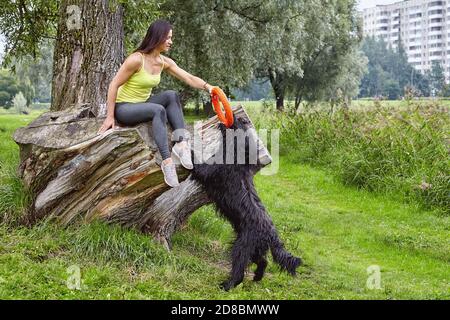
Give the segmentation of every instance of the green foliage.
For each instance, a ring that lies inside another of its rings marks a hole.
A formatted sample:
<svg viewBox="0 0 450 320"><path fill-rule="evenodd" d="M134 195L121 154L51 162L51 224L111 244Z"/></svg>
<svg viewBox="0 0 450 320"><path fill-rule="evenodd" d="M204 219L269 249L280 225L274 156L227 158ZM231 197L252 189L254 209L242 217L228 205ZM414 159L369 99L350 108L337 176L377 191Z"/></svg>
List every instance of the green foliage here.
<svg viewBox="0 0 450 320"><path fill-rule="evenodd" d="M422 74L409 64L407 56L401 42L397 50L388 47L382 39L377 39L373 37L367 37L363 42L362 49L369 61L367 74L362 78L360 89L360 97L376 97L383 96L393 100L397 99L404 95L404 91L411 91L411 90L421 96L430 96L430 86L428 76Z"/></svg>
<svg viewBox="0 0 450 320"><path fill-rule="evenodd" d="M31 103L35 93L35 89L30 82L28 76L22 77L15 75L11 72L3 68L0 73L0 105L6 108L10 108L13 104L13 100L16 95L21 92L25 99L25 103L28 107Z"/></svg>
<svg viewBox="0 0 450 320"><path fill-rule="evenodd" d="M19 91L18 86L16 79L12 76L8 70L4 69L3 69L1 70L0 71L0 106L2 106L8 108L12 106L12 100L13 98L17 93Z"/></svg>
<svg viewBox="0 0 450 320"><path fill-rule="evenodd" d="M124 12L124 40L126 52L129 54L137 48L144 37L151 23L158 18L165 18L163 14L160 12L160 8L164 1L153 1L131 0L114 0L122 5Z"/></svg>
<svg viewBox="0 0 450 320"><path fill-rule="evenodd" d="M297 107L302 101L333 100L337 98L336 92L340 91L347 99L357 96L360 81L366 70L367 59L362 53L359 48L360 39L358 22L355 16L355 1L332 1L330 2L322 2L306 14L305 32L306 36L302 41L304 48L302 49L304 56L301 63L303 71L301 74L294 74L289 77L287 87L293 98L295 98ZM313 13L321 11L320 15Z"/></svg>
<svg viewBox="0 0 450 320"><path fill-rule="evenodd" d="M439 61L433 60L431 70L429 70L426 74L428 79L429 79L431 90L432 96L441 96L446 85L445 78L444 70L442 65Z"/></svg>
<svg viewBox="0 0 450 320"><path fill-rule="evenodd" d="M14 67L14 71L13 73L17 79L20 79L20 83L22 83L23 92L26 92L27 104L29 105L36 99L41 102L50 102L51 96L52 70L54 41L50 40L44 40L39 46L37 55L35 59L12 59L11 63Z"/></svg>
<svg viewBox="0 0 450 320"><path fill-rule="evenodd" d="M22 92L20 90L19 93L17 93L13 99L13 105L15 109L18 113L22 113L22 112L26 111L27 100L25 98Z"/></svg>
<svg viewBox="0 0 450 320"><path fill-rule="evenodd" d="M23 59L30 56L36 58L39 53L39 47L44 39L51 39L56 37L56 27L58 16L58 9L60 1L54 0L25 0L21 1L3 1L0 7L0 29L5 37L5 55L1 66L5 67L10 65L14 56L17 59Z"/></svg>
<svg viewBox="0 0 450 320"><path fill-rule="evenodd" d="M426 208L436 208L449 215L450 204L448 194L450 187L450 164L448 152L448 130L450 126L450 119L447 108L430 103L419 106L413 105L404 109L386 109L381 107L374 110L349 110L342 108L330 114L328 110L314 110L300 114L295 117L278 114L267 124L281 128L281 151L296 156L296 160L329 167L339 176L343 183L372 191L397 195L408 201L419 203Z"/></svg>

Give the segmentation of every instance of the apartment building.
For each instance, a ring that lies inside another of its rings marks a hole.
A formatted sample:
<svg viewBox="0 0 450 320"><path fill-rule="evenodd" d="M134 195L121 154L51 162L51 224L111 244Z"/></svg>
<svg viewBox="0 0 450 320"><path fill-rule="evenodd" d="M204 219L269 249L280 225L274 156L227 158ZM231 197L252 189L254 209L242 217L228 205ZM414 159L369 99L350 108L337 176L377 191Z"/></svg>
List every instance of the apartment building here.
<svg viewBox="0 0 450 320"><path fill-rule="evenodd" d="M441 62L446 74L447 81L450 77L450 0L408 0L406 1L401 1L388 5L379 5L372 8L365 9L362 13L363 21L363 31L365 36L374 36L383 38L387 43L391 44L393 48L397 47L400 40L405 48L409 61L415 68L423 73L431 68L432 62L434 60Z"/></svg>

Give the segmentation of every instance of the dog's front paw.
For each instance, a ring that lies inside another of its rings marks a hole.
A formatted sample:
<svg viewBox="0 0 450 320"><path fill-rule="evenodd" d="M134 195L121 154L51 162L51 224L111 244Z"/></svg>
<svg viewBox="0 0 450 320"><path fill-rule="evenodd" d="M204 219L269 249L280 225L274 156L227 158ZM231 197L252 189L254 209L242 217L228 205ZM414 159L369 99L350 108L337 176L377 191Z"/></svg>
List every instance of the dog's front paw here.
<svg viewBox="0 0 450 320"><path fill-rule="evenodd" d="M223 282L219 285L222 290L228 291L234 287L232 282L228 280Z"/></svg>
<svg viewBox="0 0 450 320"><path fill-rule="evenodd" d="M254 278L253 276L253 281L256 282L257 282L261 281L264 275L263 273L255 273Z"/></svg>

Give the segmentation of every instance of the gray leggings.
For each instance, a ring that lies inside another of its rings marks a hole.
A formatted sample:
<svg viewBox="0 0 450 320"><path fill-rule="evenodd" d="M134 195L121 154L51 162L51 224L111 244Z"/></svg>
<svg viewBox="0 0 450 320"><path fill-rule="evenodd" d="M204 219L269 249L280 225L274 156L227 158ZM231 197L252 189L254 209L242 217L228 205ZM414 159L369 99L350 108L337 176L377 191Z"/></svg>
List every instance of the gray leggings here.
<svg viewBox="0 0 450 320"><path fill-rule="evenodd" d="M123 102L119 102L115 104L115 117L119 124L131 126L144 122L152 121L152 126L153 136L163 160L170 158L170 153L168 144L166 123L168 119L173 130L181 129L185 129L185 126L182 109L178 94L173 90L168 90L158 94L150 96L147 101L139 103ZM171 139L177 142L184 140L184 130L178 130L176 136Z"/></svg>

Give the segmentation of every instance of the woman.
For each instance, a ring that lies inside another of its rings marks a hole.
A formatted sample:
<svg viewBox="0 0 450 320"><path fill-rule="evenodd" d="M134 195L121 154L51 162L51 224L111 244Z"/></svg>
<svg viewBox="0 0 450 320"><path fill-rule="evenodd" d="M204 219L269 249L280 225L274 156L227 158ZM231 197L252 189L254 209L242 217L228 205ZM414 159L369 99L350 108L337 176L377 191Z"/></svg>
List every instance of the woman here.
<svg viewBox="0 0 450 320"><path fill-rule="evenodd" d="M160 83L160 75L163 70L194 88L206 90L211 94L212 86L205 81L181 69L172 59L162 56L161 52L168 52L172 44L172 28L169 22L162 20L157 20L151 24L141 44L124 62L111 82L108 90L107 105L107 117L98 132L102 133L110 128L115 128L114 119L120 124L129 125L135 125L143 122L152 121L152 133L163 160L161 166L165 181L169 186L174 187L179 184L174 162L171 157L168 144L166 122L168 120L174 131L175 136L172 140L176 142L171 153L176 156L184 167L188 169L193 169L190 149L185 132L185 126L182 109L178 95L174 90L168 90L150 97L152 89Z"/></svg>

